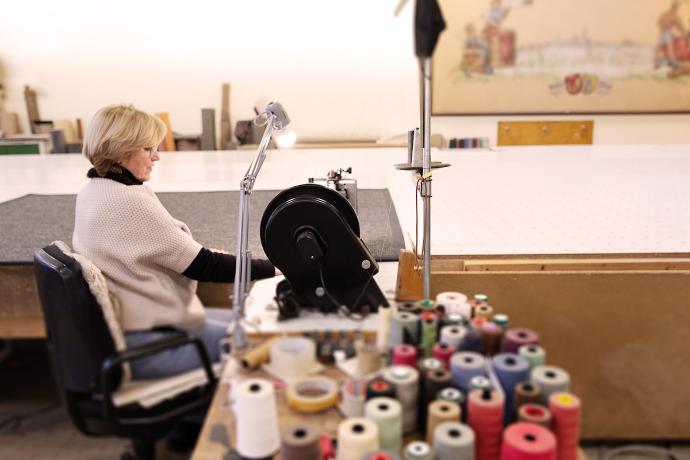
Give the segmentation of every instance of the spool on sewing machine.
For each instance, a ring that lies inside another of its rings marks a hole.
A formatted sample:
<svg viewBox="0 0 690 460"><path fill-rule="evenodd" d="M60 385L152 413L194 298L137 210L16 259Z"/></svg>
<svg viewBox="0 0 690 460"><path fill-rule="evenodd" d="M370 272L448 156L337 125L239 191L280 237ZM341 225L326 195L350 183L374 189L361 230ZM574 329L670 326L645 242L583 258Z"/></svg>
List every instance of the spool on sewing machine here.
<svg viewBox="0 0 690 460"><path fill-rule="evenodd" d="M378 271L378 264L360 236L359 220L350 200L342 192L352 192L351 187L339 190L312 183L292 187L280 192L268 205L262 217L260 228L261 243L268 258L287 278L279 283L276 290L276 300L279 310L279 319L285 319L299 316L302 309L311 309L326 313L342 313L348 315L364 315L378 310L379 305L389 305L373 277ZM348 195L356 200L356 193Z"/></svg>

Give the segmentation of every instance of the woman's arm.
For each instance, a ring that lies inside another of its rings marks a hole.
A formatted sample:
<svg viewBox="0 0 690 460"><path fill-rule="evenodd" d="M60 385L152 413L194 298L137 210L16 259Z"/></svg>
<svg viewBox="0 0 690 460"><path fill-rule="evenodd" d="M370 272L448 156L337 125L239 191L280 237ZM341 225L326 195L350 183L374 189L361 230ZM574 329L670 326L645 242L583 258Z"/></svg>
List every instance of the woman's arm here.
<svg viewBox="0 0 690 460"><path fill-rule="evenodd" d="M202 247L198 254L186 270L182 274L187 277L198 281L213 282L234 282L235 276L236 256L224 253L212 251ZM276 272L275 268L270 261L263 259L253 259L251 266L251 280L267 278L274 276Z"/></svg>

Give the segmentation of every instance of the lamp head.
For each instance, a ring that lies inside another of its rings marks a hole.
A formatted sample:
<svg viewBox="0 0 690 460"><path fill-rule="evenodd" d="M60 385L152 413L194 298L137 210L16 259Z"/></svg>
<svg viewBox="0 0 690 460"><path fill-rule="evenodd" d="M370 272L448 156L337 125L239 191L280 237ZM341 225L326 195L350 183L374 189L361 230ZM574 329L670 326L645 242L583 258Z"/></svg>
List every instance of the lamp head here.
<svg viewBox="0 0 690 460"><path fill-rule="evenodd" d="M269 103L266 107L265 111L266 113L275 117L273 124L274 128L278 130L282 130L288 126L291 121L282 105L278 101L274 101Z"/></svg>

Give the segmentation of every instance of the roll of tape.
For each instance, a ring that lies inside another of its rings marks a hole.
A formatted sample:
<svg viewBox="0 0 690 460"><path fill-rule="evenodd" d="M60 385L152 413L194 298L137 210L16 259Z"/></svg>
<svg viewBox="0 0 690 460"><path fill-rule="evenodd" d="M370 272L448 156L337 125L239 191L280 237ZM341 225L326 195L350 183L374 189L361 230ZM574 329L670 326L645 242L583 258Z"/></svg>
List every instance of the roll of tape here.
<svg viewBox="0 0 690 460"><path fill-rule="evenodd" d="M319 371L324 368L316 361L316 346L314 340L304 337L289 337L277 340L271 344L271 362L263 367L269 372L275 376L283 380L287 380L305 376Z"/></svg>
<svg viewBox="0 0 690 460"><path fill-rule="evenodd" d="M313 413L323 411L332 407L337 403L338 397L338 385L335 380L327 377L319 376L301 378L289 383L286 389L286 397L288 405L293 410L304 413Z"/></svg>
<svg viewBox="0 0 690 460"><path fill-rule="evenodd" d="M367 343L362 340L357 340L355 343L357 370L357 376L364 376L380 369L381 365L381 355L377 344Z"/></svg>

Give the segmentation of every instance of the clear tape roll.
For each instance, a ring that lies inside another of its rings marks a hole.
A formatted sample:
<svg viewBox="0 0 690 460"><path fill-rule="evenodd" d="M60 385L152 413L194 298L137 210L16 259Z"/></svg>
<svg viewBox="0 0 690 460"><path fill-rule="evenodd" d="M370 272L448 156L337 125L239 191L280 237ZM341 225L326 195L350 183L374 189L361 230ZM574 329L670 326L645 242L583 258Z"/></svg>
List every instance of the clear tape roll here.
<svg viewBox="0 0 690 460"><path fill-rule="evenodd" d="M470 426L457 422L443 422L436 426L434 433L433 448L436 456L436 460L474 460L475 456L475 434Z"/></svg>
<svg viewBox="0 0 690 460"><path fill-rule="evenodd" d="M378 346L374 344L367 343L362 340L355 341L357 371L357 375L364 376L380 369L381 365L381 355Z"/></svg>
<svg viewBox="0 0 690 460"><path fill-rule="evenodd" d="M338 446L336 460L358 460L368 452L379 448L378 426L371 420L364 418L350 418L341 422L338 428L338 437L337 435Z"/></svg>
<svg viewBox="0 0 690 460"><path fill-rule="evenodd" d="M236 436L236 449L241 456L252 458L261 458L270 456L276 453L280 447L280 440L275 393L272 383L264 379L250 379L241 382L237 385L233 386L230 393L235 420Z"/></svg>
<svg viewBox="0 0 690 460"><path fill-rule="evenodd" d="M264 366L266 370L275 376L284 380L301 377L317 372L323 368L316 360L316 346L314 340L304 337L288 337L279 340L271 344L270 364Z"/></svg>
<svg viewBox="0 0 690 460"><path fill-rule="evenodd" d="M391 398L383 397L373 398L366 402L365 409L365 417L373 421L378 425L379 431L379 440L380 448L396 451L400 450L402 443L402 406L399 401Z"/></svg>
<svg viewBox="0 0 690 460"><path fill-rule="evenodd" d="M334 379L322 376L315 376L311 377L305 377L292 381L287 385L286 392L286 399L289 407L296 411L304 413L311 413L320 412L335 406L338 400L338 384Z"/></svg>

